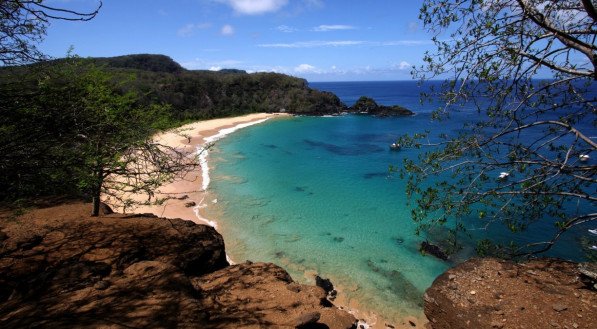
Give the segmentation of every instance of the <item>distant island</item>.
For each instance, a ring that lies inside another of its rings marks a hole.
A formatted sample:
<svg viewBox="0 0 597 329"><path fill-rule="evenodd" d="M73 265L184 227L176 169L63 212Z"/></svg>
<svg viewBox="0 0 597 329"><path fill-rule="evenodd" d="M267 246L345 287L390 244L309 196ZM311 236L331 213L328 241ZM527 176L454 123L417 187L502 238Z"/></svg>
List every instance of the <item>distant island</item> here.
<svg viewBox="0 0 597 329"><path fill-rule="evenodd" d="M353 106L351 107L349 112L355 113L368 114L377 116L381 117L396 116L407 116L414 115L413 112L401 106L397 105L389 106L379 105L371 98L365 96L361 96Z"/></svg>

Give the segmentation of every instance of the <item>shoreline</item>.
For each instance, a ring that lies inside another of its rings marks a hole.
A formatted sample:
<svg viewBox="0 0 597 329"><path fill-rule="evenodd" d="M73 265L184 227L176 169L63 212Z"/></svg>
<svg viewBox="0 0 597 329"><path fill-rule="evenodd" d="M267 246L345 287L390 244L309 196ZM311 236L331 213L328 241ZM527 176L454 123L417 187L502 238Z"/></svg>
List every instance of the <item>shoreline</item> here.
<svg viewBox="0 0 597 329"><path fill-rule="evenodd" d="M150 213L160 217L171 218L179 218L201 224L213 226L220 234L224 233L219 228L216 220L205 214L205 210L211 205L217 204L217 196L210 193L209 186L211 181L209 161L210 147L219 140L236 131L253 125L260 124L274 118L288 117L291 115L284 113L257 113L235 117L206 120L192 123L163 132L155 136L155 140L167 145L197 156L200 164L200 170L190 172L182 179L163 185L160 189L160 193L156 193L157 198L165 196L170 197L162 204L137 206L126 211L133 213ZM337 301L337 307L353 314L364 328L386 328L385 324L387 323L382 315L370 310L360 308L351 301L341 297ZM416 320L417 328L427 322L416 316L408 316L393 324L398 328L416 328L409 324L409 320ZM226 258L231 265L236 263L229 256L227 251ZM339 286L337 290L341 293L343 289Z"/></svg>
<svg viewBox="0 0 597 329"><path fill-rule="evenodd" d="M200 170L187 173L182 179L163 185L155 195L156 198L169 198L161 205L138 205L129 209L115 208L115 211L134 213L150 213L160 217L173 218L179 218L192 221L199 224L205 224L217 228L217 221L203 216L201 210L205 208L211 203L216 203L218 200L210 200L209 187L210 180L209 171L209 148L211 144L231 133L243 128L262 123L273 118L290 116L289 114L281 113L256 113L236 117L213 119L195 122L157 134L154 139L165 145L176 148L185 152L190 155L197 155L200 165ZM144 195L131 195L138 202Z"/></svg>

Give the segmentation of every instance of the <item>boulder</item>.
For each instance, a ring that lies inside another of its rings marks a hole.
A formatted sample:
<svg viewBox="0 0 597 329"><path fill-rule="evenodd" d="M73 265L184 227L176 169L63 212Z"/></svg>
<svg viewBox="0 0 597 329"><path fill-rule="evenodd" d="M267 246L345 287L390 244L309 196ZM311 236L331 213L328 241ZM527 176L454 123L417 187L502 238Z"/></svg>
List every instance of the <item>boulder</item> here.
<svg viewBox="0 0 597 329"><path fill-rule="evenodd" d="M222 328L245 328L266 327L270 326L274 328L304 328L312 326L314 328L353 328L356 324L356 319L348 313L332 306L326 299L326 293L322 288L315 286L301 285L294 282L286 271L272 263L245 263L232 266L192 280L194 287L201 292L202 300L202 308L210 314L210 321Z"/></svg>
<svg viewBox="0 0 597 329"><path fill-rule="evenodd" d="M109 215L114 213L111 207L105 203L101 202L100 201L99 210L99 214L102 215Z"/></svg>
<svg viewBox="0 0 597 329"><path fill-rule="evenodd" d="M330 279L323 278L316 274L315 279L316 286L320 287L327 293L329 293L334 290L334 287Z"/></svg>
<svg viewBox="0 0 597 329"><path fill-rule="evenodd" d="M555 328L592 328L597 322L597 293L585 287L579 278L578 264L555 259L539 259L521 263L487 258L469 260L447 271L438 277L427 290L424 297L425 302L424 309L431 328L437 329L474 328L527 328L532 329Z"/></svg>
<svg viewBox="0 0 597 329"><path fill-rule="evenodd" d="M221 236L211 227L179 219L169 219L136 214L130 215L113 214L89 217L90 204L75 203L31 211L17 218L0 217L0 232L4 233L0 253L0 328L106 328L110 327L159 328L273 328L312 327L349 328L356 322L352 315L324 303L326 293L320 287L301 285L294 282L286 271L273 264L251 263L229 266L225 258L224 242Z"/></svg>
<svg viewBox="0 0 597 329"><path fill-rule="evenodd" d="M0 328L45 327L65 327L108 326L114 323L127 323L134 327L158 326L187 321L183 318L201 310L191 308L196 293L187 277L209 273L228 266L222 237L213 228L184 220L114 214L96 217L89 216L90 204L75 203L31 211L15 219L0 219L0 228L8 237L3 243L0 258ZM182 310L165 316L159 313L173 309ZM140 275L150 273L155 270L155 276Z"/></svg>

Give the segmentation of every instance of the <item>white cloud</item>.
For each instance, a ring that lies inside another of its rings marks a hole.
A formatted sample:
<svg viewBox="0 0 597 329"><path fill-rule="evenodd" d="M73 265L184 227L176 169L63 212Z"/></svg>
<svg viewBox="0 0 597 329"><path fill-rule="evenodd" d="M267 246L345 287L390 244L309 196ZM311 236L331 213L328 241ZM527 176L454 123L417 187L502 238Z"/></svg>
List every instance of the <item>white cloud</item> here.
<svg viewBox="0 0 597 329"><path fill-rule="evenodd" d="M250 15L257 15L266 13L271 12L276 12L288 3L288 0L217 0L220 2L224 3L233 8L234 11L239 14Z"/></svg>
<svg viewBox="0 0 597 329"><path fill-rule="evenodd" d="M320 70L319 70L314 66L307 64L301 64L294 68L294 70L295 72L300 73L320 73Z"/></svg>
<svg viewBox="0 0 597 329"><path fill-rule="evenodd" d="M325 47L329 47L350 46L359 45L365 43L362 41L344 40L342 41L312 41L300 42L288 43L266 44L259 44L258 47L269 48L306 48Z"/></svg>
<svg viewBox="0 0 597 329"><path fill-rule="evenodd" d="M234 29L231 25L225 24L221 29L220 33L225 36L230 36L234 34Z"/></svg>
<svg viewBox="0 0 597 329"><path fill-rule="evenodd" d="M211 60L199 58L196 58L190 61L182 62L181 61L181 65L186 68L191 70L195 70L199 69L200 70L219 70L223 68L237 68L244 62L239 60L230 59L224 60Z"/></svg>
<svg viewBox="0 0 597 329"><path fill-rule="evenodd" d="M329 47L356 46L369 46L373 47L378 46L378 47L393 46L416 46L429 45L433 44L431 40L410 40L388 41L381 42L375 41L346 40L328 41L320 41L316 40L314 41L302 41L290 43L259 44L258 47L267 48L306 48Z"/></svg>
<svg viewBox="0 0 597 329"><path fill-rule="evenodd" d="M320 8L324 6L324 4L322 0L303 0L303 2L307 7Z"/></svg>
<svg viewBox="0 0 597 329"><path fill-rule="evenodd" d="M376 44L376 45L383 46L414 46L427 45L431 45L434 43L430 40L400 40L396 41L387 41Z"/></svg>
<svg viewBox="0 0 597 329"><path fill-rule="evenodd" d="M405 61L401 61L397 66L399 70L404 70L413 68L411 67L413 66L409 63Z"/></svg>
<svg viewBox="0 0 597 329"><path fill-rule="evenodd" d="M342 30L352 30L356 29L356 27L348 25L320 25L318 26L313 28L312 31L320 32L324 32Z"/></svg>
<svg viewBox="0 0 597 329"><path fill-rule="evenodd" d="M180 28L177 32L178 35L184 37L192 35L192 34L194 30L194 24L186 24L184 27Z"/></svg>
<svg viewBox="0 0 597 329"><path fill-rule="evenodd" d="M236 60L220 60L222 61L218 61L217 64L219 66L233 67L243 63L242 61Z"/></svg>
<svg viewBox="0 0 597 329"><path fill-rule="evenodd" d="M276 26L276 30L286 33L290 33L298 31L298 29L285 25L281 25L277 27Z"/></svg>
<svg viewBox="0 0 597 329"><path fill-rule="evenodd" d="M196 30L201 30L210 28L212 26L211 23L198 23L200 24L189 23L184 26L177 31L177 34L182 37L187 37L193 35Z"/></svg>

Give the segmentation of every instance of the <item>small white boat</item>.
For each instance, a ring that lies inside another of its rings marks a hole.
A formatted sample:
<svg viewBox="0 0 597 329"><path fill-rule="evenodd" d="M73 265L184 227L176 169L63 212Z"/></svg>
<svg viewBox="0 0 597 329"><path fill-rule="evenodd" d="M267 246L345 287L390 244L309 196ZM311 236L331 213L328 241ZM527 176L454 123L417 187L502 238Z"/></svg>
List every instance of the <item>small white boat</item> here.
<svg viewBox="0 0 597 329"><path fill-rule="evenodd" d="M507 180L510 174L507 172L501 172L499 176L498 175L498 180L502 181Z"/></svg>
<svg viewBox="0 0 597 329"><path fill-rule="evenodd" d="M579 156L579 160L582 162L585 162L589 160L590 158L590 156L586 154L582 154Z"/></svg>
<svg viewBox="0 0 597 329"><path fill-rule="evenodd" d="M592 250L593 250L597 251L597 245L594 245L589 248Z"/></svg>
<svg viewBox="0 0 597 329"><path fill-rule="evenodd" d="M597 235L597 228L595 229L588 229L588 231L590 234Z"/></svg>
<svg viewBox="0 0 597 329"><path fill-rule="evenodd" d="M400 144L397 143L393 143L390 145L390 149L393 150L400 150Z"/></svg>

